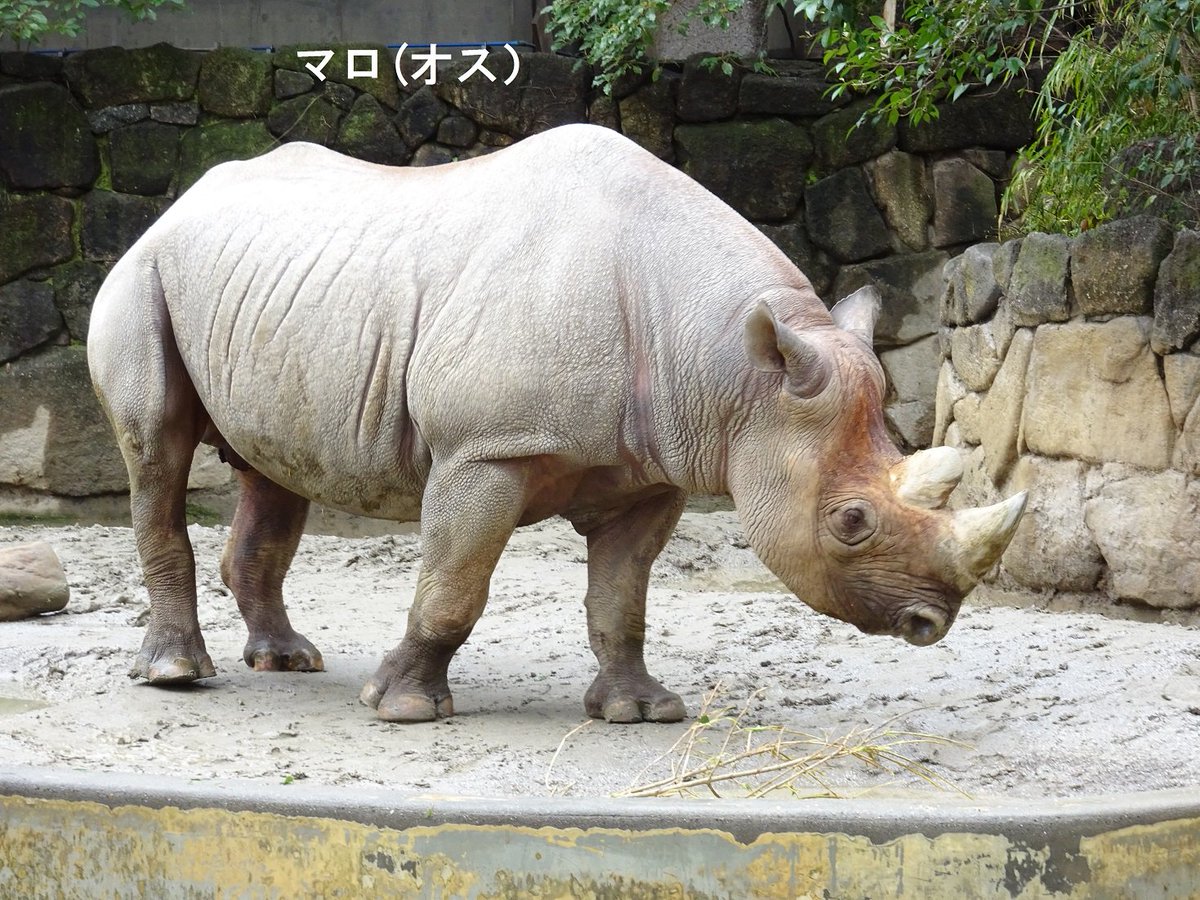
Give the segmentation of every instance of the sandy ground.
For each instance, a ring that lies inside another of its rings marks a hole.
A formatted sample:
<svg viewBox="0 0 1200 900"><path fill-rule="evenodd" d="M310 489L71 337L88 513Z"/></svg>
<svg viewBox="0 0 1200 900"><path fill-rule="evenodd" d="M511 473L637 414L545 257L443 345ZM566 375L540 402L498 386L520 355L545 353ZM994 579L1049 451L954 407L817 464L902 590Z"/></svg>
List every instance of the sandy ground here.
<svg viewBox="0 0 1200 900"><path fill-rule="evenodd" d="M164 774L202 780L236 777L279 783L302 777L328 785L366 784L472 796L605 795L628 787L689 725L587 725L580 701L594 673L582 607L585 573L584 542L563 522L553 521L518 531L495 574L489 609L451 667L457 717L434 724L407 727L382 723L356 701L360 687L402 632L419 562L419 541L413 534L358 538L306 536L285 588L294 624L324 651L326 674L254 674L240 660L244 628L216 569L227 528L194 526L201 622L219 676L194 687L166 690L136 684L126 677L148 609L129 528L105 527L0 527L0 544L44 539L56 546L71 580L72 600L66 613L0 625L0 759L5 764ZM732 512L688 513L655 570L649 606L648 665L695 710L712 684L724 682L728 701L739 705L761 690L745 721L834 735L887 723L962 743L919 745L907 752L971 795L1064 796L1200 785L1200 631L1188 627L998 607L966 607L948 638L931 648L914 648L819 616L782 589L746 547ZM847 763L822 773L838 794L934 788L926 785Z"/></svg>

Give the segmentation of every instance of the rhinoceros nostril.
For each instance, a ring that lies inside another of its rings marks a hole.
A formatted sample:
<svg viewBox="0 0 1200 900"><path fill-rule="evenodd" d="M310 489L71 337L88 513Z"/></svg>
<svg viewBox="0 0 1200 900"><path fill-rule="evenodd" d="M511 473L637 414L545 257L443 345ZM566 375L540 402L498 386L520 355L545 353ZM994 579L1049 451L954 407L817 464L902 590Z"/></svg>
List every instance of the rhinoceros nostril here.
<svg viewBox="0 0 1200 900"><path fill-rule="evenodd" d="M946 618L936 611L932 610L910 613L903 621L901 627L901 635L910 643L919 646L925 646L935 643L946 633Z"/></svg>

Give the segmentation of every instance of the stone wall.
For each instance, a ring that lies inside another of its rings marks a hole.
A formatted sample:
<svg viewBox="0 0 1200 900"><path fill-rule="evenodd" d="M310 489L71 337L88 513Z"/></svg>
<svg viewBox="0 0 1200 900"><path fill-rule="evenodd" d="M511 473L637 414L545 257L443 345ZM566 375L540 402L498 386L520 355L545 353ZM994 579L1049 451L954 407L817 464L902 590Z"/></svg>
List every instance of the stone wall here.
<svg viewBox="0 0 1200 900"><path fill-rule="evenodd" d="M1028 105L1014 93L962 98L927 128L881 125L854 129L863 101L831 102L819 66L780 62L777 76L738 71L730 78L691 59L655 81L629 81L612 98L592 93L587 69L554 54L524 55L516 82L458 81L464 61L441 67L437 85L399 84L381 47L378 79L348 79L345 47L337 48L323 84L306 71L293 46L268 53L229 48L202 53L158 45L137 50L101 49L59 58L6 53L0 59L0 511L55 497L115 496L125 489L124 467L88 384L84 347L91 301L107 270L162 211L209 167L293 140L315 141L362 158L395 165L435 165L491 152L556 124L589 121L615 128L688 173L758 225L807 273L825 299L836 299L869 282L879 285L887 304L878 332L879 351L892 383L887 415L898 437L910 446L927 445L933 435L933 398L939 359L937 304L946 260L990 235L1013 152L1032 136ZM195 481L210 487L228 480L228 470L208 462ZM488 68L503 78L512 66L503 52Z"/></svg>
<svg viewBox="0 0 1200 900"><path fill-rule="evenodd" d="M969 506L1028 488L1030 506L992 584L1050 605L1097 601L1172 610L1200 608L1200 297L1200 231L1175 232L1160 220L1139 216L1105 225L1074 238L1036 233L1006 244L978 244L950 262L941 307L943 360L938 378L935 441L968 451L967 474L956 501Z"/></svg>

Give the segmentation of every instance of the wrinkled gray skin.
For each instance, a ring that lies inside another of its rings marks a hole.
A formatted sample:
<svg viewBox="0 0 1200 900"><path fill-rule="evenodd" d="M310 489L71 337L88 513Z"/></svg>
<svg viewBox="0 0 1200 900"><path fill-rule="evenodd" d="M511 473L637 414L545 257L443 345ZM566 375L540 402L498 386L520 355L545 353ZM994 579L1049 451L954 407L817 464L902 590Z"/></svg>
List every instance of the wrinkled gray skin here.
<svg viewBox="0 0 1200 900"><path fill-rule="evenodd" d="M221 568L249 628L244 660L257 669L321 670L321 655L287 620L281 589L310 501L389 520L421 517L422 564L405 638L386 658L361 695L387 721L424 721L453 713L446 666L483 611L493 568L514 527L562 514L588 539L588 632L600 669L584 700L588 714L614 721L679 720L683 701L648 674L642 657L648 573L692 492L732 495L755 552L806 603L865 629L931 644L949 628L964 594L1007 544L1023 502L955 515L938 508L960 473L952 450L903 461L885 433L881 415L882 372L868 345L876 300L862 292L828 313L803 275L759 232L699 185L611 131L567 125L487 157L429 169L391 169L354 160L316 146L293 143L255 160L218 165L181 198L115 266L96 300L88 345L91 373L129 468L134 529L151 601L150 623L133 674L160 685L214 675L197 620L194 563L183 516L190 458L200 441L218 445L239 470L240 500Z"/></svg>

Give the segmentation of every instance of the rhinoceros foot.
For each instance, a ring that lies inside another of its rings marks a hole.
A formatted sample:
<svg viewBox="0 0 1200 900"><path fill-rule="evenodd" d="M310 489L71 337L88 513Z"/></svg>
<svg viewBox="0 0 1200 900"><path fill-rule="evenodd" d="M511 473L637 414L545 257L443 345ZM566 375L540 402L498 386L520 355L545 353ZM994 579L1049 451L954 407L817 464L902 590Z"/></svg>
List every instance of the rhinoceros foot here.
<svg viewBox="0 0 1200 900"><path fill-rule="evenodd" d="M129 674L131 678L141 678L153 685L168 685L184 683L216 676L216 670L200 638L198 647L195 642L182 639L165 641L152 640L153 634L148 634Z"/></svg>
<svg viewBox="0 0 1200 900"><path fill-rule="evenodd" d="M680 696L668 690L653 677L646 675L636 679L622 678L619 684L602 673L592 683L585 695L584 704L587 715L613 723L660 722L665 723L681 721L686 715L686 708Z"/></svg>
<svg viewBox="0 0 1200 900"><path fill-rule="evenodd" d="M454 714L452 698L448 691L441 695L394 689L384 690L374 678L364 686L359 698L363 704L376 709L378 718L384 721L403 723L415 723L433 721L439 718L448 718Z"/></svg>
<svg viewBox="0 0 1200 900"><path fill-rule="evenodd" d="M313 644L301 635L293 631L290 635L282 637L270 636L252 637L244 647L243 658L247 665L256 671L287 671L320 672L325 670L322 655Z"/></svg>

